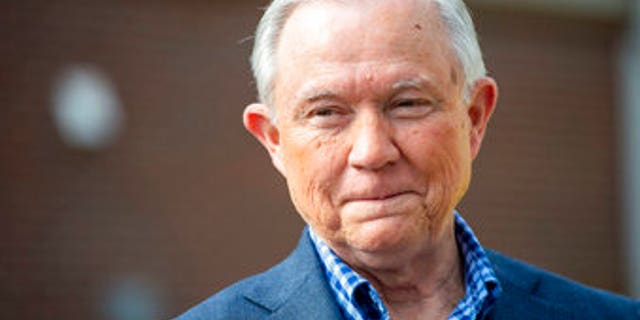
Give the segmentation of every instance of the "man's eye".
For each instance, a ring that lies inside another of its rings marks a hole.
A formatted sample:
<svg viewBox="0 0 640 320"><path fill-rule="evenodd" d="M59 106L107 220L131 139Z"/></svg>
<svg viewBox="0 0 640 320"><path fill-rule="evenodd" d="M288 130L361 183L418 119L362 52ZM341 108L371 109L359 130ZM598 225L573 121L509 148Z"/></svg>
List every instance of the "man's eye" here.
<svg viewBox="0 0 640 320"><path fill-rule="evenodd" d="M340 117L346 115L347 111L342 107L338 105L328 105L326 106L320 106L311 108L307 113L307 118L331 118Z"/></svg>
<svg viewBox="0 0 640 320"><path fill-rule="evenodd" d="M402 100L396 104L398 105L396 106L401 107L411 107L419 105L419 101L413 100Z"/></svg>
<svg viewBox="0 0 640 320"><path fill-rule="evenodd" d="M322 128L329 128L338 127L344 124L347 119L347 111L339 106L320 106L312 109L308 111L306 116L308 123L315 127Z"/></svg>
<svg viewBox="0 0 640 320"><path fill-rule="evenodd" d="M326 117L334 115L337 113L336 110L335 110L331 108L321 108L314 110L311 115L313 116Z"/></svg>
<svg viewBox="0 0 640 320"><path fill-rule="evenodd" d="M430 106L432 103L430 101L422 99L408 99L406 100L401 100L395 104L397 105L395 106L402 107L412 107L425 106L423 107Z"/></svg>
<svg viewBox="0 0 640 320"><path fill-rule="evenodd" d="M407 118L420 117L427 115L432 109L432 104L429 100L419 99L407 99L403 100L400 100L392 104L392 105L389 111L392 115L399 117Z"/></svg>

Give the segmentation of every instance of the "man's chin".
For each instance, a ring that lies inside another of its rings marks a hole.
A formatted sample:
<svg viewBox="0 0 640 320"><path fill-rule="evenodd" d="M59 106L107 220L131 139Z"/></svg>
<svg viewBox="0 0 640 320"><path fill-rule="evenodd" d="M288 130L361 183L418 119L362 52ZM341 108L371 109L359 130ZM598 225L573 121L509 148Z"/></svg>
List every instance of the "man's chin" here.
<svg viewBox="0 0 640 320"><path fill-rule="evenodd" d="M412 242L417 240L419 226L414 222L400 216L393 216L364 222L359 224L346 233L346 241L348 246L353 250L368 254L378 254L382 256L397 253L401 248L405 248ZM428 235L424 234L425 239Z"/></svg>

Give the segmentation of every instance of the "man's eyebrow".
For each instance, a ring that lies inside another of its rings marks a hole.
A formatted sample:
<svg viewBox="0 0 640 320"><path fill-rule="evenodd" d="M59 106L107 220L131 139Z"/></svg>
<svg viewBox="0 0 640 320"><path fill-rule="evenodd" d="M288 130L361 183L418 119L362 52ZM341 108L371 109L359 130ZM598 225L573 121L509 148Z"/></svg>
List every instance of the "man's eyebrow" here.
<svg viewBox="0 0 640 320"><path fill-rule="evenodd" d="M396 82L391 85L391 89L395 91L400 91L405 89L426 90L434 90L435 88L432 82L427 79L423 77L417 77L413 78L403 79ZM298 101L303 101L307 103L325 99L335 99L339 97L339 94L337 92L327 89L316 89L312 88L308 90L305 90L298 95Z"/></svg>
<svg viewBox="0 0 640 320"><path fill-rule="evenodd" d="M424 78L420 77L415 77L417 78L404 79L394 83L391 87L394 91L400 91L404 89L409 89L424 90L433 89L433 84L428 80Z"/></svg>
<svg viewBox="0 0 640 320"><path fill-rule="evenodd" d="M299 101L312 102L324 99L330 99L335 98L339 95L335 92L330 90L323 89L325 90L311 90L304 92L299 95Z"/></svg>

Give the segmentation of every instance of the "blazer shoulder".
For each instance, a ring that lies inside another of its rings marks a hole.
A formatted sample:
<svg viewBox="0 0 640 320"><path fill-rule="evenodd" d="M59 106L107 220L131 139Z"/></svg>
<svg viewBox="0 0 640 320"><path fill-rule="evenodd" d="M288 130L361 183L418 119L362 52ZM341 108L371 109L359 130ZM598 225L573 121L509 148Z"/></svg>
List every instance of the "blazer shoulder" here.
<svg viewBox="0 0 640 320"><path fill-rule="evenodd" d="M306 316L310 319L338 319L339 309L333 300L326 281L323 270L317 257L306 228L296 248L285 260L265 272L244 279L226 288L187 311L175 320L222 319L283 319L294 318L302 312L307 312Z"/></svg>
<svg viewBox="0 0 640 320"><path fill-rule="evenodd" d="M561 276L506 256L491 250L486 251L493 264L495 272L503 287L503 296L499 300L504 300L513 305L521 303L526 304L534 303L543 306L545 310L558 310L566 315L574 314L576 319L640 319L640 302L623 296L587 286Z"/></svg>
<svg viewBox="0 0 640 320"><path fill-rule="evenodd" d="M269 314L270 310L259 304L254 303L246 297L246 292L253 292L256 287L261 287L263 282L262 278L269 277L269 271L246 278L227 287L210 297L194 306L178 317L173 320L207 320L228 319L232 320L251 319L263 319Z"/></svg>

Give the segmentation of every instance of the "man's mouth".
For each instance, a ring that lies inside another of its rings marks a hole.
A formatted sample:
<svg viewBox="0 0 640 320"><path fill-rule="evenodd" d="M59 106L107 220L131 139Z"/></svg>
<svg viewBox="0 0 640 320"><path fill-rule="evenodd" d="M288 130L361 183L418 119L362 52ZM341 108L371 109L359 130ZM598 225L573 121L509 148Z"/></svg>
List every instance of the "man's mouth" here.
<svg viewBox="0 0 640 320"><path fill-rule="evenodd" d="M346 198L347 200L346 202L369 201L379 201L391 199L400 196L411 193L413 193L409 191L401 191L397 192L385 193L380 193L364 194L351 196Z"/></svg>

